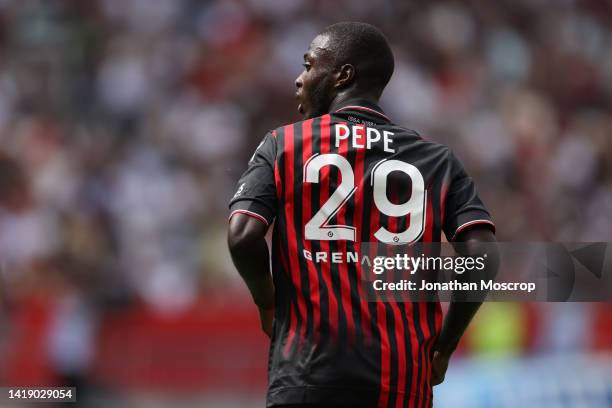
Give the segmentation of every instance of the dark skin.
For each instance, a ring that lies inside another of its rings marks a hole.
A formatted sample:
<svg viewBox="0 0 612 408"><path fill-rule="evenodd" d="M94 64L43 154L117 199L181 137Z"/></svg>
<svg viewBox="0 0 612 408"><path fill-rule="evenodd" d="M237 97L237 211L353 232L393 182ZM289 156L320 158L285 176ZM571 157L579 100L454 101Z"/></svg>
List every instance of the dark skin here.
<svg viewBox="0 0 612 408"><path fill-rule="evenodd" d="M353 98L361 98L378 101L382 91L368 86L359 80L359 74L355 65L349 63L336 65L331 40L328 35L318 35L312 42L308 50L304 55L304 69L295 81L296 89L296 98L298 102L298 112L305 118L312 118L328 113L331 106Z"/></svg>
<svg viewBox="0 0 612 408"><path fill-rule="evenodd" d="M269 338L272 334L272 325L274 306L274 287L270 269L269 252L265 237L268 227L265 223L260 220L244 214L238 213L231 217L228 232L228 244L233 262L246 284L258 309L262 328Z"/></svg>
<svg viewBox="0 0 612 408"><path fill-rule="evenodd" d="M363 98L377 102L382 90L373 89L360 80L356 66L351 64L335 64L330 39L328 35L319 35L314 39L304 57L304 70L296 80L298 107L298 112L306 118L313 118L329 112L331 106L353 98ZM234 264L245 281L259 310L261 325L264 332L271 338L274 306L274 288L270 270L269 253L265 237L268 227L262 220L237 212L231 219L228 232L228 243ZM432 385L440 384L444 379L450 358L459 341L482 302L451 302L435 347L432 364ZM486 252L488 256L487 268L484 273L493 278L498 266L498 256L496 248L490 244L496 242L493 232L485 226L476 225L460 233L455 242L466 243L455 247L461 256L478 256Z"/></svg>
<svg viewBox="0 0 612 408"><path fill-rule="evenodd" d="M469 324L481 305L487 293L481 293L479 302L451 302L444 320L435 348L432 364L432 385L438 385L444 381L450 358ZM466 257L477 257L487 255L486 267L482 274L482 279L493 279L497 273L499 265L499 254L494 233L486 226L477 224L459 234L453 243L456 251L459 255ZM458 275L457 281L468 281L468 275Z"/></svg>

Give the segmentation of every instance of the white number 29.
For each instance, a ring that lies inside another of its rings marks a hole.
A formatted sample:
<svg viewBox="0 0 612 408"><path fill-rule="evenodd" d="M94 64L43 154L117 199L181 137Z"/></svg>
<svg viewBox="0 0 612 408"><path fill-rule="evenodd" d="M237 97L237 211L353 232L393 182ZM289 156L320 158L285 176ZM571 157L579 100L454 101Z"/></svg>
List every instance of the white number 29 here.
<svg viewBox="0 0 612 408"><path fill-rule="evenodd" d="M391 160L383 159L373 167L371 178L374 202L378 210L387 216L396 217L410 216L409 226L405 231L394 233L381 226L373 235L381 242L391 244L405 244L417 241L423 233L425 224L426 193L423 176L416 167L408 163L397 160ZM341 155L330 153L321 155L315 154L304 164L304 182L318 183L321 168L331 165L336 166L341 174L341 183L320 209L305 226L305 238L311 240L356 240L356 227L345 225L330 225L329 221L351 197L355 192L354 173L349 162ZM394 171L400 171L409 176L412 182L412 191L409 200L401 204L393 204L386 195L388 175Z"/></svg>

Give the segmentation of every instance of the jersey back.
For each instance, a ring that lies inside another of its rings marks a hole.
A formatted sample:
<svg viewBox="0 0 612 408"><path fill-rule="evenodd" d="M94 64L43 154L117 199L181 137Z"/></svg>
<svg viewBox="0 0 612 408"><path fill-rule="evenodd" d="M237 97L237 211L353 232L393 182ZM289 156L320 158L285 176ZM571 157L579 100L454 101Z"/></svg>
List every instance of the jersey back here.
<svg viewBox="0 0 612 408"><path fill-rule="evenodd" d="M473 182L448 147L425 140L415 132L393 124L376 105L363 102L341 108L330 114L281 127L267 134L251 159L230 205L232 212L248 214L274 226L272 245L272 266L276 292L276 307L269 361L268 405L337 403L349 406L430 406L432 402L430 375L432 347L441 326L442 314L438 303L401 301L368 302L362 283L365 271L359 255L364 243L409 244L416 242L440 242L443 232L449 241L471 225L480 224L493 225L489 214L478 196Z"/></svg>

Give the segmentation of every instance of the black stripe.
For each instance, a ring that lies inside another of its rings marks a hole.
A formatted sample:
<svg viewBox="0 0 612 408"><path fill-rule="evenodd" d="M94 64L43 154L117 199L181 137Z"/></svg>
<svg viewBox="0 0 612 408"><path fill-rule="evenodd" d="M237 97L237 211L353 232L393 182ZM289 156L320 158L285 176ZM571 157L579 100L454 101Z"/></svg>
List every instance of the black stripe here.
<svg viewBox="0 0 612 408"><path fill-rule="evenodd" d="M338 316L338 332L335 346L343 345L347 343L347 327L346 312L343 305L343 299L341 289L340 264L333 263L328 259L330 269L332 288L337 300ZM329 166L329 178L327 181L331 195L339 187L341 175L337 166ZM339 251L339 245L338 241L333 240L329 241L330 253ZM333 139L330 128L330 152L335 153L339 152L332 141ZM329 220L330 225L338 224L338 219L337 214ZM345 351L344 346L339 349Z"/></svg>
<svg viewBox="0 0 612 408"><path fill-rule="evenodd" d="M404 329L403 338L405 353L405 370L406 374L405 381L405 385L404 389L400 389L398 385L398 392L405 392L403 407L410 407L411 397L410 393L413 380L413 373L414 367L412 357L412 341L410 331L410 322L408 316L407 305L409 302L409 295L403 297L398 306L399 307ZM406 217L399 217L397 232L401 232L407 230L408 218ZM415 255L411 252L411 247L406 246L402 246L402 250L408 253L409 256ZM399 202L405 202L409 198L404 198L402 193L400 190L400 197L402 197Z"/></svg>
<svg viewBox="0 0 612 408"><path fill-rule="evenodd" d="M394 314L392 307L389 303L393 300L384 301L387 323L387 330L389 339L390 351L390 389L388 405L390 407L394 407L397 399L397 393L399 366L399 364L404 363L399 361L398 342L396 335L396 328Z"/></svg>
<svg viewBox="0 0 612 408"><path fill-rule="evenodd" d="M434 221L432 238L433 242L441 242L441 236L442 227L441 222L441 192L443 177L435 177L432 192L432 199L433 221ZM437 304L436 302L429 302L427 305L426 316L431 338L429 342L434 342L437 336L435 317ZM433 348L432 346L428 357L429 359L428 364L430 364L433 353ZM434 255L439 255L440 253L439 245L436 245L436 250Z"/></svg>
<svg viewBox="0 0 612 408"><path fill-rule="evenodd" d="M399 359L399 353L398 342L394 312L391 302L397 302L398 293L394 292L392 296L387 298L384 302L387 324L387 331L389 339L390 351L390 391L388 405L390 407L394 407L396 402L397 396L399 377L399 364L404 364ZM380 212L380 225L390 231L396 231L390 227L392 217ZM394 247L390 245L382 245L385 248L384 255L392 257L394 254ZM394 269L391 280L397 281L398 277L398 271ZM398 196L397 190L391 190L391 201L393 202L394 198Z"/></svg>
<svg viewBox="0 0 612 408"><path fill-rule="evenodd" d="M320 302L320 311L321 315L320 324L320 345L323 350L329 339L329 291L325 283L322 272L322 263L313 262L317 272L319 288ZM321 153L321 119L317 118L313 121L312 130L312 154ZM319 182L311 185L311 211L314 215L320 208L321 190ZM311 248L313 253L321 251L321 245L319 240L311 240Z"/></svg>
<svg viewBox="0 0 612 408"><path fill-rule="evenodd" d="M441 200L440 193L441 195L442 177L435 177L433 182L431 191L432 197L433 223L433 227L432 242L441 242Z"/></svg>
<svg viewBox="0 0 612 408"><path fill-rule="evenodd" d="M363 188L363 210L361 222L362 227L362 231L357 231L361 236L360 242L365 243L372 242L371 235L371 211L375 208L373 202L373 191L370 182L371 168L375 162L376 156L366 154L364 157L364 172L362 184ZM380 381L381 373L381 336L378 327L377 303L370 301L368 306L370 317L370 331L373 338L371 352L367 354L371 358L369 366L376 367L376 376ZM370 256L371 253L362 253L360 247L360 254ZM380 396L381 384L379 382L379 394L378 399ZM368 268L364 266L364 271ZM371 243L368 248L372 245Z"/></svg>
<svg viewBox="0 0 612 408"><path fill-rule="evenodd" d="M283 336L288 335L291 322L290 318L291 308L292 304L297 311L297 294L295 288L287 274L291 272L286 270L277 251L273 251L272 257L273 267L273 276L275 288L275 312L274 331L271 350L275 350L269 357L269 370L275 372L279 369L279 365L280 361L283 357L283 348L286 340L284 337L276 338L277 334ZM282 242L286 242L286 231L279 226L285 222L284 219L277 219L277 223L274 230L273 237L273 242L274 248L281 248L282 252L286 250L286 245L282 248ZM289 351L289 359L293 356L296 350L291 344Z"/></svg>
<svg viewBox="0 0 612 408"><path fill-rule="evenodd" d="M413 303L413 319L416 333L417 337L417 341L416 345L418 354L417 363L417 379L416 377L417 390L415 398L415 402L414 406L419 406L420 404L421 398L423 391L422 387L420 385L424 369L422 354L420 350L423 344L424 337L422 332L419 311L420 303Z"/></svg>
<svg viewBox="0 0 612 408"><path fill-rule="evenodd" d="M284 254L284 258L289 269L284 271L288 276L292 274L291 267L291 263L288 244L289 240L288 222L292 222L292 220L287 220L284 208L281 204L285 202L287 176L285 170L286 155L284 139L285 135L284 128L278 128L276 134L278 150L277 167L278 165L281 190L281 202L278 209L278 217L276 221L275 230L279 230L280 240L280 247ZM299 315L298 296L296 289L289 277L288 277L286 281L287 290L290 295L292 303L296 312L296 334L300 332L302 323L302 319ZM290 352L289 359L296 355L298 342L296 336L293 343L289 347ZM290 317L290 304L286 304L287 316ZM279 349L278 352L280 356L282 351L282 340L278 344ZM289 328L290 320L288 319L286 323ZM288 330L283 333L288 336ZM280 292L277 287L276 293ZM275 367L270 368L275 370Z"/></svg>
<svg viewBox="0 0 612 408"><path fill-rule="evenodd" d="M349 281L352 315L354 324L356 343L359 347L363 347L362 317L361 312L361 301L359 297L359 290L358 286L360 283L357 278L357 268L356 264L347 262L346 268ZM353 222L355 215L356 198L358 194L354 193L346 206L346 215L345 217L347 225L355 226ZM352 164L354 171L357 163L357 150L349 148L347 155L347 160ZM356 248L355 242L347 241L346 248L348 252L355 252ZM355 180L357 184L362 179L362 175L355 174ZM362 185L356 185L356 189L361 189ZM358 243L360 237L356 237Z"/></svg>
<svg viewBox="0 0 612 408"><path fill-rule="evenodd" d="M302 213L303 183L301 182L303 174L303 161L302 157L303 149L302 121L293 125L294 129L294 194L293 198L294 218L294 226L296 234L294 238L297 243L298 254L297 252L302 295L306 305L306 329L304 334L305 338L303 339L305 343L312 339L313 323L313 308L310 290L307 262L302 255L303 245L303 226Z"/></svg>
<svg viewBox="0 0 612 408"><path fill-rule="evenodd" d="M435 318L436 302L428 302L427 305L426 315L431 337L429 338L428 347L436 338L437 334L435 328ZM432 361L433 353L433 348L432 346L427 355L428 361L428 366L430 366ZM431 390L429 387L425 390L429 394ZM425 385L427 388L427 383Z"/></svg>
<svg viewBox="0 0 612 408"><path fill-rule="evenodd" d="M295 359L297 354L299 353L300 339L302 328L305 325L304 316L301 315L299 305L300 301L299 298L301 295L293 283L291 282L293 292L296 300L295 304L296 318L296 331L293 343L291 346L291 357L289 358ZM291 125L294 133L293 136L293 145L292 158L295 164L295 126ZM287 252L287 262L290 269L292 269L291 257L288 250ZM286 219L286 223L293 222L295 227L295 212L294 215L294 220ZM293 180L294 184L293 188L295 189L295 177L296 179L295 171L293 171ZM288 236L287 239L296 239L296 237ZM297 271L289 270L290 274L294 274ZM286 174L283 183L287 183ZM294 189L292 200L294 201L295 193ZM288 227L285 228L288 234Z"/></svg>

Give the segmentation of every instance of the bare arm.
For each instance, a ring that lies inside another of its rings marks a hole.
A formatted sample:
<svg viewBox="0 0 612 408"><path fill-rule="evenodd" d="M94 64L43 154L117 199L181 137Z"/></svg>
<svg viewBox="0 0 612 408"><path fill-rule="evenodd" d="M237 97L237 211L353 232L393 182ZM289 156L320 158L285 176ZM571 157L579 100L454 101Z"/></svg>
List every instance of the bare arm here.
<svg viewBox="0 0 612 408"><path fill-rule="evenodd" d="M486 293L482 293L480 301L472 302L451 302L435 347L432 375L433 385L437 385L443 381L450 357L456 348L462 336L481 305ZM496 275L499 264L499 254L495 244L496 240L494 234L489 228L476 226L459 235L455 241L462 244L454 246L458 253L463 256L477 257L483 255L486 251L487 257L486 267L484 271L488 279L492 279Z"/></svg>
<svg viewBox="0 0 612 408"><path fill-rule="evenodd" d="M234 265L247 285L254 302L258 306L262 323L262 327L269 337L271 334L271 328L274 305L274 287L270 269L269 251L265 238L268 226L259 219L240 213L231 216L228 232L228 245Z"/></svg>

